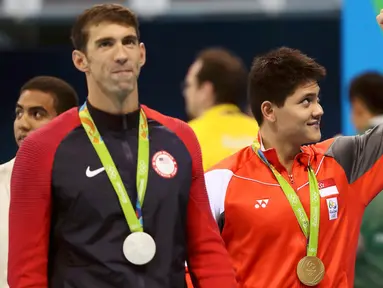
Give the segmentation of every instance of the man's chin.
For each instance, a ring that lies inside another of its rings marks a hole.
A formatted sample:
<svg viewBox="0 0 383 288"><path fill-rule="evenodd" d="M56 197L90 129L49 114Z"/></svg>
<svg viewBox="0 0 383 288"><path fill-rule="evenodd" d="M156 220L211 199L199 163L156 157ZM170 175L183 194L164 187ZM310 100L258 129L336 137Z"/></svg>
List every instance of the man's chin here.
<svg viewBox="0 0 383 288"><path fill-rule="evenodd" d="M307 140L306 138L305 144L313 144L319 142L321 139L321 132L319 131L320 132L310 135L308 135Z"/></svg>
<svg viewBox="0 0 383 288"><path fill-rule="evenodd" d="M114 90L115 94L119 96L120 98L121 96L124 97L129 96L134 90L136 86L132 84L124 83L120 83L120 84L116 86Z"/></svg>

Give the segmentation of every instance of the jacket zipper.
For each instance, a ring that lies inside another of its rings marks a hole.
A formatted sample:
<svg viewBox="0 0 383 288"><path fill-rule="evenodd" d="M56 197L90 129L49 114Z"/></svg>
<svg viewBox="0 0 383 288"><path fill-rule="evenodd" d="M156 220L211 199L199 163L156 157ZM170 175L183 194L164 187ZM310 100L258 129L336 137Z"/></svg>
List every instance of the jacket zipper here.
<svg viewBox="0 0 383 288"><path fill-rule="evenodd" d="M127 122L127 116L125 115L123 115L123 120L122 118L123 124L123 129L126 130L127 130L128 127Z"/></svg>
<svg viewBox="0 0 383 288"><path fill-rule="evenodd" d="M289 179L291 184L294 184L294 179L292 174L288 174Z"/></svg>

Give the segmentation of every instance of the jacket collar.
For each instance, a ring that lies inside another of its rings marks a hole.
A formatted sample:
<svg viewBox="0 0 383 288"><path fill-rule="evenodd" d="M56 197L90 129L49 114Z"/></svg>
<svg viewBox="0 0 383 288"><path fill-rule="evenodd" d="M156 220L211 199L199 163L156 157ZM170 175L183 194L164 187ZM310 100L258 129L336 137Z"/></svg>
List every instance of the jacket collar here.
<svg viewBox="0 0 383 288"><path fill-rule="evenodd" d="M259 148L263 153L266 158L269 162L271 164L278 170L280 171L284 169L285 169L281 163L280 162L275 148L273 148L265 149L262 139L261 133L259 132L257 137L258 145ZM299 162L297 163L303 166L308 167L315 157L316 151L316 150L311 148L311 146L301 146L301 152L296 155L294 161L295 161Z"/></svg>
<svg viewBox="0 0 383 288"><path fill-rule="evenodd" d="M140 108L134 111L126 114L118 115L111 114L98 109L93 106L87 100L87 106L90 114L97 128L100 132L115 131L129 130L130 129L138 128L140 115Z"/></svg>

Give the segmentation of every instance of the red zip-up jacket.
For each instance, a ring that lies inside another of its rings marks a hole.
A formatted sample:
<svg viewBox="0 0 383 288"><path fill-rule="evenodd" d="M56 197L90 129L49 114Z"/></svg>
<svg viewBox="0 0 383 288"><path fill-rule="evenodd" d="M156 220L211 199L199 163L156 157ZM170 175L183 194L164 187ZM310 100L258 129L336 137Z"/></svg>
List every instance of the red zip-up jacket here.
<svg viewBox="0 0 383 288"><path fill-rule="evenodd" d="M299 281L296 271L297 264L306 254L307 242L290 205L273 174L254 152L251 147L247 147L215 166L205 174L207 189L213 214L222 227L222 237L231 256L240 288L272 288L305 287ZM302 152L296 156L290 176L280 163L275 150L271 149L263 152L267 159L290 183L299 197L309 218L310 216L310 198L307 167L310 164L316 174L321 196L318 256L323 262L326 270L323 281L316 287L325 288L352 288L354 284L354 269L359 232L364 209L368 204L383 188L383 124L360 136L335 138L313 145L302 147Z"/></svg>

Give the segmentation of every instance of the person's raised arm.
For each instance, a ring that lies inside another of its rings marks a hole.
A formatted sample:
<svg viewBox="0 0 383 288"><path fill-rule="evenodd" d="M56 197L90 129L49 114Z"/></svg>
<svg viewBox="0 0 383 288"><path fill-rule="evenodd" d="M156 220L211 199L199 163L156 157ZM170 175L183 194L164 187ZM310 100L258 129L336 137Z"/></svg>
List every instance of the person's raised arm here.
<svg viewBox="0 0 383 288"><path fill-rule="evenodd" d="M330 141L334 141L327 150L326 155L331 157L342 167L351 186L350 193L354 193L355 199L360 199L364 205L367 205L379 192L383 190L383 179L382 175L383 167L383 124L381 124L361 135L355 136L342 136Z"/></svg>

